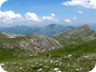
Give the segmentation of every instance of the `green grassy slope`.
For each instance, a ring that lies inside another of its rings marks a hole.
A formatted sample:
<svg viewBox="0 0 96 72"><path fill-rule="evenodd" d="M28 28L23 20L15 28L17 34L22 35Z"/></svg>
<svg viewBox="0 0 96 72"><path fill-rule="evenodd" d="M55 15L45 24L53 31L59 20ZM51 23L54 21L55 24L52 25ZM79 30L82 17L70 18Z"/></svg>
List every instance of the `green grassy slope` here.
<svg viewBox="0 0 96 72"><path fill-rule="evenodd" d="M86 72L91 70L94 66L96 62L96 40L95 40L93 41L92 41L80 44L81 45L72 45L74 46L70 45L70 46L53 50L41 53L32 55L32 56L19 58L15 58L11 60L7 60L7 62L5 62L3 68L8 71L11 72L57 72L53 70L56 68L59 68L59 71L66 72Z"/></svg>

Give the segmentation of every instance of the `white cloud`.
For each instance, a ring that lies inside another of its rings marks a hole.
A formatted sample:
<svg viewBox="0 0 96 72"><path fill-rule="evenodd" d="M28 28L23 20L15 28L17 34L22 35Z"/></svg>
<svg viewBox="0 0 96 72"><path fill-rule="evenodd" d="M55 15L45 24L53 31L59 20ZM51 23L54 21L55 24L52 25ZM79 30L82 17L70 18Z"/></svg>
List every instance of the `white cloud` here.
<svg viewBox="0 0 96 72"><path fill-rule="evenodd" d="M81 11L77 11L78 14L83 14L85 12Z"/></svg>
<svg viewBox="0 0 96 72"><path fill-rule="evenodd" d="M4 22L5 23L13 23L13 22L18 20L22 18L23 17L19 14L17 14L10 10L10 11L1 12L0 10L0 21Z"/></svg>
<svg viewBox="0 0 96 72"><path fill-rule="evenodd" d="M57 22L59 20L55 17L57 16L53 13L50 14L52 15L46 16L42 16L42 19L45 21Z"/></svg>
<svg viewBox="0 0 96 72"><path fill-rule="evenodd" d="M42 22L42 18L41 20L38 15L34 13L27 12L25 15L25 18L30 21L38 22Z"/></svg>
<svg viewBox="0 0 96 72"><path fill-rule="evenodd" d="M28 12L25 14L25 18L30 21L37 22L54 22L58 21L58 19L54 13L49 14L51 15L45 16L39 16L35 13Z"/></svg>
<svg viewBox="0 0 96 72"><path fill-rule="evenodd" d="M65 24L66 23L68 23L72 24L72 21L69 19L64 19Z"/></svg>
<svg viewBox="0 0 96 72"><path fill-rule="evenodd" d="M48 23L56 23L54 22L58 21L58 19L54 13L52 13L48 16L40 16L35 13L28 12L23 15L16 13L14 13L14 12L10 10L11 11L6 11L4 12L0 11L0 22L6 24L13 24L20 23L21 22L25 24L26 23L36 24L36 23L38 24L43 23L41 24Z"/></svg>
<svg viewBox="0 0 96 72"><path fill-rule="evenodd" d="M63 2L63 5L70 6L81 6L87 8L89 8L96 9L96 0L71 0L69 1Z"/></svg>

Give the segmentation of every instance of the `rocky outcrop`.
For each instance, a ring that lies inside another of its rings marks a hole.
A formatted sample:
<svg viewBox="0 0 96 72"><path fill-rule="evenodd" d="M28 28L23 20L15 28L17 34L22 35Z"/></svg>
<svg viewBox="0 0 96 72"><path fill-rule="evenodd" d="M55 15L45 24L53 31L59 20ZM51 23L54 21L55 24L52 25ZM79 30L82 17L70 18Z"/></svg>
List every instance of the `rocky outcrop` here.
<svg viewBox="0 0 96 72"><path fill-rule="evenodd" d="M21 48L32 51L39 52L43 52L47 50L50 50L61 47L63 46L56 40L50 37L39 35L32 35L29 37L25 38L25 39L20 41L19 44L20 48Z"/></svg>
<svg viewBox="0 0 96 72"><path fill-rule="evenodd" d="M14 48L18 48L22 49L26 51L26 50L32 52L37 52L35 53L42 52L49 50L53 50L52 49L63 47L62 46L58 41L53 38L45 36L39 35L19 35L8 33L2 32L4 33L0 33L0 39L1 37L0 42L0 47L13 49Z"/></svg>

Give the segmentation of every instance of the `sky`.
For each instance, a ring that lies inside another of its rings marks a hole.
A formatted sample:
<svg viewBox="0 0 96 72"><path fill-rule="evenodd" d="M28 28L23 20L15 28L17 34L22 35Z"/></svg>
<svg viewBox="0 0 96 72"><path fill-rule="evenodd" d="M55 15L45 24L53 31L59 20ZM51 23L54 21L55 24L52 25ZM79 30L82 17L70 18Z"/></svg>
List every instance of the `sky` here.
<svg viewBox="0 0 96 72"><path fill-rule="evenodd" d="M10 26L19 25L36 26L43 26L49 24L61 24L69 26L76 26L86 24L95 24L96 22L96 0L6 0L8 1L4 0L0 0L1 7L0 8L0 26Z"/></svg>

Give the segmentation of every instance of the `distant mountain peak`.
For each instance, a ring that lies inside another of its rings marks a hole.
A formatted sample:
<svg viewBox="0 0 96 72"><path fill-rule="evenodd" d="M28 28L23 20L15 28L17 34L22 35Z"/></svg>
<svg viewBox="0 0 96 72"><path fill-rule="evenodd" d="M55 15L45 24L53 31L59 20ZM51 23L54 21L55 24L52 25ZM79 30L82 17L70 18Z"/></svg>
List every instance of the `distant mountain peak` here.
<svg viewBox="0 0 96 72"><path fill-rule="evenodd" d="M88 25L84 25L80 27L72 30L74 32L80 33L79 32L81 33L82 32L87 32L88 33L92 31L93 32L95 30L91 29L92 28Z"/></svg>
<svg viewBox="0 0 96 72"><path fill-rule="evenodd" d="M78 28L80 29L84 29L82 28L87 29L91 29L89 25L84 25L80 27Z"/></svg>
<svg viewBox="0 0 96 72"><path fill-rule="evenodd" d="M75 28L73 27L71 27L65 26L61 24L50 24L41 29L38 33L44 35L48 36L53 35L59 34L65 31L71 30Z"/></svg>
<svg viewBox="0 0 96 72"><path fill-rule="evenodd" d="M64 38L75 39L79 38L77 39L90 40L91 40L95 38L96 32L89 27L91 26L85 25L83 26L82 26L78 28L68 31L62 33L58 36L60 36Z"/></svg>

